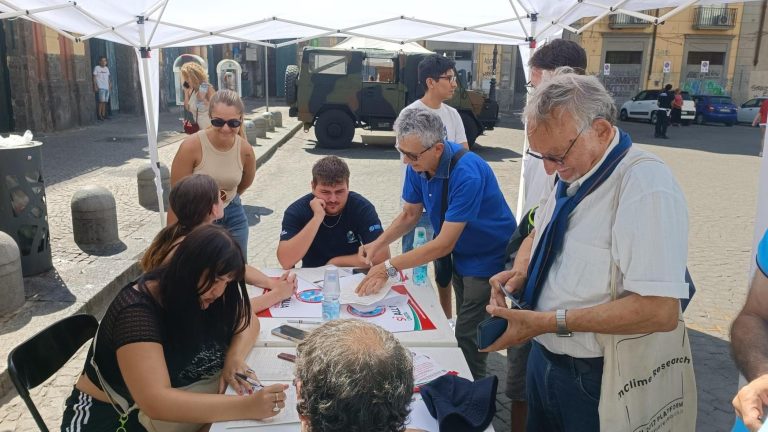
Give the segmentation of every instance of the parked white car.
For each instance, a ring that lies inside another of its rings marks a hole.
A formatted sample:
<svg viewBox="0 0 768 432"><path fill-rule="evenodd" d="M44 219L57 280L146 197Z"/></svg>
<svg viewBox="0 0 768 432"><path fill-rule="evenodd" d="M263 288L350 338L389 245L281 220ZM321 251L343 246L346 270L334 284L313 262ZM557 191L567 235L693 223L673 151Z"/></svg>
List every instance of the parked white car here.
<svg viewBox="0 0 768 432"><path fill-rule="evenodd" d="M626 102L621 106L620 113L620 119L624 121L631 119L645 120L655 124L656 122L656 111L658 107L657 99L662 90L643 90L630 100ZM688 125L695 117L696 110L694 101L687 92L682 92L683 104L681 115L681 120L684 125Z"/></svg>
<svg viewBox="0 0 768 432"><path fill-rule="evenodd" d="M743 103L740 107L737 113L737 121L740 123L752 123L759 110L761 103L766 99L768 99L768 97L757 97L749 100Z"/></svg>

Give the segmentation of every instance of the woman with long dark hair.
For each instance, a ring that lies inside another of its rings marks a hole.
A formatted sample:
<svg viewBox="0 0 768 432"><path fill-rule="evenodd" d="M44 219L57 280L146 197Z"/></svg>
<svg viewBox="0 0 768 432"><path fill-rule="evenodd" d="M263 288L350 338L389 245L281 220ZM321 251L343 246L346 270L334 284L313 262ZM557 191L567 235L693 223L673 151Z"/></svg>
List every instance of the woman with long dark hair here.
<svg viewBox="0 0 768 432"><path fill-rule="evenodd" d="M124 287L109 306L88 353L84 370L66 403L61 431L95 431L114 430L121 425L130 431L154 430L158 421L189 424L188 430L197 430L203 424L236 419L263 419L276 415L284 406L286 385L278 384L260 389L253 388L237 376L257 377L245 362L259 332L259 321L253 316L243 280L245 264L238 245L226 230L211 224L204 224L190 232L178 246L169 263L142 276L137 283ZM239 395L220 395L228 383Z"/></svg>
<svg viewBox="0 0 768 432"><path fill-rule="evenodd" d="M163 228L156 236L142 258L141 264L144 271L149 272L168 262L174 251L187 234L195 228L204 224L209 224L220 218L223 213L223 206L218 187L214 179L204 174L193 174L178 181L172 189L169 195L170 207L176 215L177 221ZM285 271L279 279L272 279L254 267L246 264L245 273L245 280L248 284L269 289L263 296L254 297L251 301L251 307L256 313L291 296L295 291L297 282L294 274Z"/></svg>

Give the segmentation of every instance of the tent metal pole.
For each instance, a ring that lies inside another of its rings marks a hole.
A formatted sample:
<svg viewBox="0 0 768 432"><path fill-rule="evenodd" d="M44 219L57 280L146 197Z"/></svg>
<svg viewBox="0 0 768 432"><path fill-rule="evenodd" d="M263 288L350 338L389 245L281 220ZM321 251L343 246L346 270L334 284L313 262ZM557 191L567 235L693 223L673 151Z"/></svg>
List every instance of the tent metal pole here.
<svg viewBox="0 0 768 432"><path fill-rule="evenodd" d="M38 13L72 7L72 3L67 3L69 4L58 5L40 8L35 9L23 10L19 10L12 12L0 13L0 19L13 18L20 16L27 15L33 15Z"/></svg>
<svg viewBox="0 0 768 432"><path fill-rule="evenodd" d="M269 112L269 76L268 53L268 48L266 45L264 48L264 54L265 76L265 84L264 86L265 90L266 108L265 112Z"/></svg>
<svg viewBox="0 0 768 432"><path fill-rule="evenodd" d="M150 62L148 49L145 44L146 42L146 31L143 17L139 22L139 31L142 53L140 61L142 70L144 75L144 83L145 112L145 117L147 126L148 148L150 156L151 166L154 173L154 177L158 202L159 216L160 227L164 227L166 222L163 194L161 174L159 168L159 162L157 142L157 127L154 112L155 102L153 96L153 85L150 74L149 63Z"/></svg>

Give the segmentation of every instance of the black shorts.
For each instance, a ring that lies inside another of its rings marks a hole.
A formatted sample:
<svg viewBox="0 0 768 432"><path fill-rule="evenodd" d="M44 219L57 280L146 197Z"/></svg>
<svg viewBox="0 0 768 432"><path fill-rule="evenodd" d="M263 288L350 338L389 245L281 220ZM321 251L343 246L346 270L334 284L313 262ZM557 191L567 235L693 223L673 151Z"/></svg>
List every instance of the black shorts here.
<svg viewBox="0 0 768 432"><path fill-rule="evenodd" d="M61 432L65 432L114 431L120 426L119 415L115 408L110 404L95 399L91 396L82 392L74 387L71 395L67 398L61 425ZM146 429L138 422L138 410L134 410L129 414L124 426L127 431L134 432L146 432Z"/></svg>
<svg viewBox="0 0 768 432"><path fill-rule="evenodd" d="M447 287L451 282L453 275L453 269L452 256L453 255L449 254L434 261L435 273L435 280L439 288L443 287Z"/></svg>

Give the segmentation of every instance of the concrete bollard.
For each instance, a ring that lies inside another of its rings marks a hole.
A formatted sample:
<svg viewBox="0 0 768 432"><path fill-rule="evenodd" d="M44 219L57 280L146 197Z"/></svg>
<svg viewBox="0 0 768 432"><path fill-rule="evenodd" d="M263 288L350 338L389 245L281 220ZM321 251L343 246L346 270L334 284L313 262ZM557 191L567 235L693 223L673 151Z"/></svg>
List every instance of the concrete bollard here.
<svg viewBox="0 0 768 432"><path fill-rule="evenodd" d="M137 174L138 196L140 205L148 210L159 211L157 199L157 194L155 184L155 174L150 163L138 170ZM170 183L170 172L166 164L160 163L159 167L163 192L163 198L164 208L167 210L169 206L169 193L171 188Z"/></svg>
<svg viewBox="0 0 768 432"><path fill-rule="evenodd" d="M255 131L254 131L256 138L267 138L267 120L260 116L252 120L253 122Z"/></svg>
<svg viewBox="0 0 768 432"><path fill-rule="evenodd" d="M266 112L261 116L266 120L267 130L269 132L274 132L275 128L273 119L272 114L271 112Z"/></svg>
<svg viewBox="0 0 768 432"><path fill-rule="evenodd" d="M283 128L282 116L282 112L278 111L274 111L276 112L272 112L272 116L274 123L275 127Z"/></svg>
<svg viewBox="0 0 768 432"><path fill-rule="evenodd" d="M245 127L246 136L248 141L252 146L257 144L257 139L258 137L256 128L254 122L250 120L245 120L242 127Z"/></svg>
<svg viewBox="0 0 768 432"><path fill-rule="evenodd" d="M0 316L14 312L24 304L25 297L21 261L19 249L14 239L4 232L0 231L0 296L3 300L0 304Z"/></svg>
<svg viewBox="0 0 768 432"><path fill-rule="evenodd" d="M116 202L111 192L105 187L90 185L79 190L72 196L71 207L74 239L78 246L88 248L112 246L121 243L119 239L116 208Z"/></svg>

